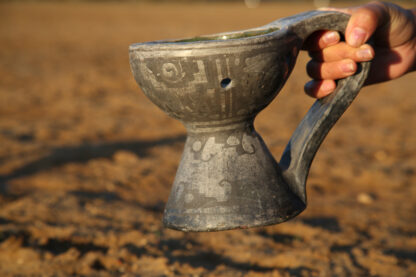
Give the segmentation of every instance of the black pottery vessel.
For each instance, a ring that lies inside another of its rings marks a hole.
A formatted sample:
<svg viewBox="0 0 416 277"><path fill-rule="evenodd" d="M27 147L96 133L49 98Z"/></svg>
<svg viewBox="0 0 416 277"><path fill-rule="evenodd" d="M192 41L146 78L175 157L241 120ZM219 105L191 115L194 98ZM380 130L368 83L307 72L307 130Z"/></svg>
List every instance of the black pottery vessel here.
<svg viewBox="0 0 416 277"><path fill-rule="evenodd" d="M212 231L268 225L282 222L294 217L307 207L305 185L310 166L315 154L327 133L355 98L368 75L369 63L361 63L358 74L339 81L336 91L327 97L315 102L294 133L285 150L279 163L273 158L262 139L252 126L255 116L273 100L287 80L295 64L297 56L306 38L316 30L334 30L344 32L350 15L336 12L311 11L275 21L265 26L248 30L177 40L141 43L130 45L130 63L134 77L148 98L169 115L179 120L185 125L188 135L181 160L164 214L164 224L170 228L186 231Z"/></svg>

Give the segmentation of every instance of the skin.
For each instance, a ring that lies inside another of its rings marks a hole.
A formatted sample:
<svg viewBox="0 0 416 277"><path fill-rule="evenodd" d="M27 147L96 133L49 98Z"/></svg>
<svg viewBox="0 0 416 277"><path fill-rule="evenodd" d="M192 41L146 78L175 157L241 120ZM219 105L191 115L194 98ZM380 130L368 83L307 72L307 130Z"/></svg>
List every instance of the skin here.
<svg viewBox="0 0 416 277"><path fill-rule="evenodd" d="M345 42L340 41L340 35L333 31L322 31L314 33L305 43L304 48L309 51L311 59L307 66L307 73L313 79L305 85L305 92L312 97L321 98L329 94L335 90L336 86L335 80L347 77L354 74L357 69L357 62L373 60L370 72L365 85L383 82L397 78L409 72L416 70L416 9L406 9L394 4L375 1L361 6L344 9L327 8L324 10L334 10L351 14L345 33ZM371 36L373 40L373 47L367 43Z"/></svg>

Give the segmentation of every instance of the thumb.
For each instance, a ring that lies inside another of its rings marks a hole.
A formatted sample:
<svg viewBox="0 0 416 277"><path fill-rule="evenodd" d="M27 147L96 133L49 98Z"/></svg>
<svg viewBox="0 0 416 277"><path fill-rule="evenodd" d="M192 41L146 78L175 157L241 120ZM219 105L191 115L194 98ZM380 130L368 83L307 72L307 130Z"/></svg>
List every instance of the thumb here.
<svg viewBox="0 0 416 277"><path fill-rule="evenodd" d="M351 13L351 17L347 26L345 33L346 41L350 46L355 47L359 47L365 43L371 36L375 32L378 27L385 24L389 19L385 6L377 2L373 2L356 8L348 9L347 13Z"/></svg>

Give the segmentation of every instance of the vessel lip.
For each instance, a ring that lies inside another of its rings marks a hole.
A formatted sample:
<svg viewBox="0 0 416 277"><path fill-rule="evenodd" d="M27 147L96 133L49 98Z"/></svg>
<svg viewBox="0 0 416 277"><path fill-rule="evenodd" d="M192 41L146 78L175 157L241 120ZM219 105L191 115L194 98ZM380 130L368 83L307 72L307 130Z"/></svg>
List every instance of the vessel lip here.
<svg viewBox="0 0 416 277"><path fill-rule="evenodd" d="M265 27L246 30L231 32L220 33L191 38L176 39L168 40L159 40L147 42L130 44L129 51L132 52L139 50L144 51L166 50L167 51L198 49L235 47L259 44L281 38L286 34L286 30L273 26L266 26L270 29L276 29L266 33L246 37L222 39L219 37L225 36L229 36L251 32L256 32L267 31ZM193 41L192 39L197 39L200 38L202 39ZM209 39L211 37L216 39ZM209 40L203 40L206 38Z"/></svg>

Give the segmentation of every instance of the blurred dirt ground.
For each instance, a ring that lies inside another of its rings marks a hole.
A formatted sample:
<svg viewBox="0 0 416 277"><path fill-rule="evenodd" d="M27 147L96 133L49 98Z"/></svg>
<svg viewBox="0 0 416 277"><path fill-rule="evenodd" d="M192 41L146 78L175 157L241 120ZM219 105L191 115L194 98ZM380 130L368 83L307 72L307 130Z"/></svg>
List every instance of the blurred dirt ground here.
<svg viewBox="0 0 416 277"><path fill-rule="evenodd" d="M256 9L247 9L242 3L228 4L55 4L43 4L0 4L0 276L7 276L260 276L416 276L416 117L415 74L381 85L365 88L325 141L314 161L308 182L309 205L306 211L292 221L270 227L213 233L185 233L164 229L161 223L161 216L180 157L186 132L180 123L166 116L145 98L131 76L128 61L128 44L165 38L184 37L259 26L279 18L315 8L311 5L265 4ZM306 54L302 54L292 75L280 95L257 119L256 127L276 157L280 156L293 130L313 101L303 94L303 85L308 79L305 73Z"/></svg>

